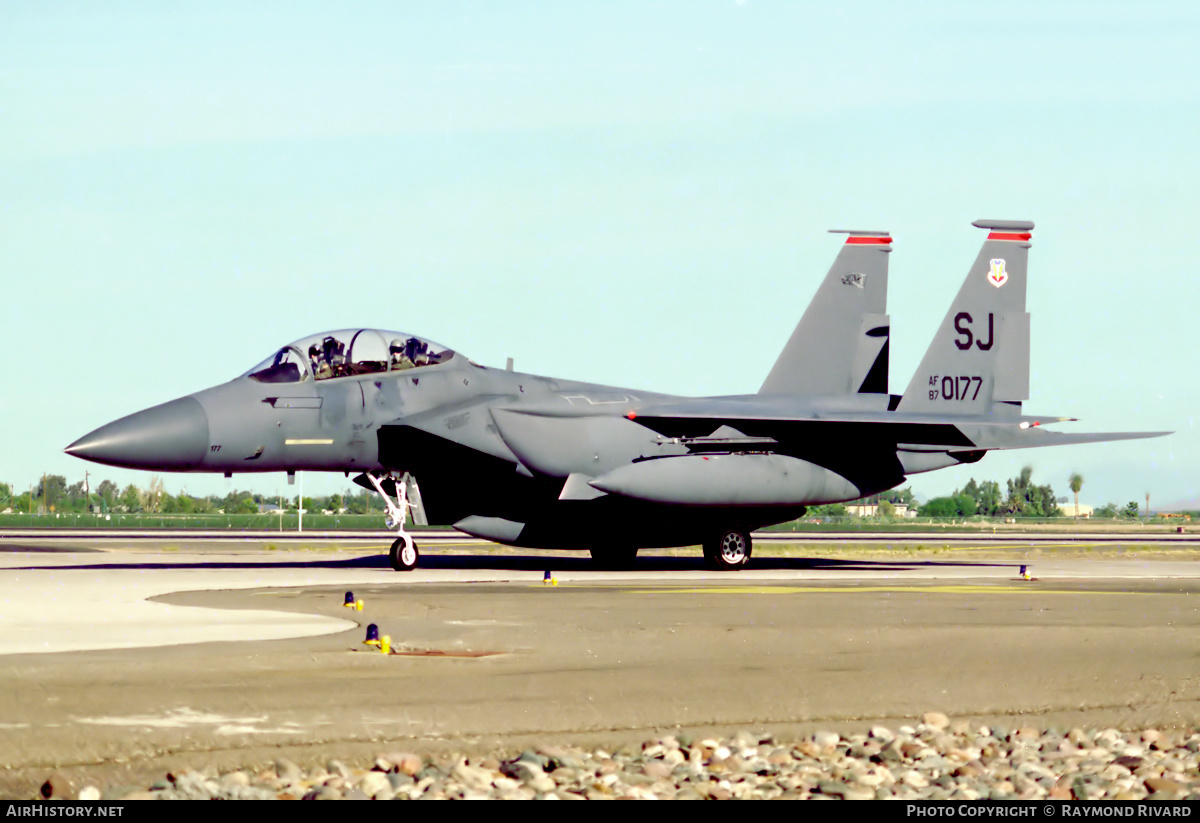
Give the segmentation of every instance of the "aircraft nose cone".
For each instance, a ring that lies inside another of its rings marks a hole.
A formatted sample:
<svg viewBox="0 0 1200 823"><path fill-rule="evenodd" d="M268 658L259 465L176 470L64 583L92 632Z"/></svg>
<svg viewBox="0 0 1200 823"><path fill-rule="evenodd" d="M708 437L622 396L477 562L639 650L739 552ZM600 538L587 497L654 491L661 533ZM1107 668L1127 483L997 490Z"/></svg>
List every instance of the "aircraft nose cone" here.
<svg viewBox="0 0 1200 823"><path fill-rule="evenodd" d="M194 397L184 397L129 415L99 428L76 441L65 449L65 453L96 462L120 467L156 470L185 470L198 467L209 449L209 421L201 404Z"/></svg>

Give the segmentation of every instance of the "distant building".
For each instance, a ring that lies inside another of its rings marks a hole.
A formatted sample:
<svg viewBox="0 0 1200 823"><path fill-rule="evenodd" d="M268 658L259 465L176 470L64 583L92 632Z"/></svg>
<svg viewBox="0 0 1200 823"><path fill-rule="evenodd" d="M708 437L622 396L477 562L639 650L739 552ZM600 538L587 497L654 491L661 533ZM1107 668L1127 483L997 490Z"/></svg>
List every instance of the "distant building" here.
<svg viewBox="0 0 1200 823"><path fill-rule="evenodd" d="M846 504L847 513L852 516L863 517L875 517L878 513L878 504ZM907 504L901 503L893 503L895 517L914 518L918 515L915 510L910 510Z"/></svg>

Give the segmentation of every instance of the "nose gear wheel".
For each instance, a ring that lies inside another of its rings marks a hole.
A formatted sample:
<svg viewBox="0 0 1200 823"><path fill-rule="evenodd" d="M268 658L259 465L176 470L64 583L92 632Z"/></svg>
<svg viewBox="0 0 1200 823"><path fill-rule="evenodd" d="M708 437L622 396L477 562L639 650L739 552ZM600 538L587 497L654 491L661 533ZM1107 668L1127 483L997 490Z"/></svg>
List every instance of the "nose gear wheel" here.
<svg viewBox="0 0 1200 823"><path fill-rule="evenodd" d="M397 571L411 571L417 566L419 559L419 552L415 542L410 535L405 534L397 539L392 545L389 552L389 560L393 569Z"/></svg>

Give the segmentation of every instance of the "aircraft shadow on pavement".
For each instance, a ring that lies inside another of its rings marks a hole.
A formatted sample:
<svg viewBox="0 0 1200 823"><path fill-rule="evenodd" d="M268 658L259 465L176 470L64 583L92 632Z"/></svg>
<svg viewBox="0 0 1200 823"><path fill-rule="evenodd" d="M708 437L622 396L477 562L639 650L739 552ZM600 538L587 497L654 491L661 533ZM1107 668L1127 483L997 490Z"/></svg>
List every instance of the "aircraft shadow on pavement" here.
<svg viewBox="0 0 1200 823"><path fill-rule="evenodd" d="M527 571L599 571L587 554L569 557L558 555L506 555L502 556L440 553L421 555L421 569L481 569ZM750 560L747 571L792 570L900 571L929 568L1008 567L1018 564L1003 562L985 562L916 560L900 562L889 560L852 560L825 558L768 558ZM703 557L642 556L638 558L630 571L649 571L662 572L707 570ZM736 579L737 572L713 572L720 575L728 574L730 579ZM376 564L387 567L387 560L381 556Z"/></svg>
<svg viewBox="0 0 1200 823"><path fill-rule="evenodd" d="M387 556L380 554L337 559L285 560L233 560L223 557L175 562L152 561L125 563L31 565L8 567L12 570L174 570L337 569L377 569L390 572ZM575 556L549 555L500 555L430 552L421 555L420 568L428 570L467 570L589 572L600 572L586 553ZM746 570L881 572L937 568L1016 567L1017 563L940 560L858 560L827 558L768 558L752 559ZM630 572L661 572L706 570L703 557L644 556L638 558ZM712 572L736 580L737 572ZM404 580L403 573L396 573L395 581Z"/></svg>

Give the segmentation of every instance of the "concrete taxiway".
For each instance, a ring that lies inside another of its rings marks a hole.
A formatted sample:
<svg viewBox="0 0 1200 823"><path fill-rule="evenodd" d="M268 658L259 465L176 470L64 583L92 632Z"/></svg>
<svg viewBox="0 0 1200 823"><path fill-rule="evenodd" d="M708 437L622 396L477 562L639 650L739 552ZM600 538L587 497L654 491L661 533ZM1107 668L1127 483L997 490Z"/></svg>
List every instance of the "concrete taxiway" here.
<svg viewBox="0 0 1200 823"><path fill-rule="evenodd" d="M933 708L955 716L1074 725L1193 725L1200 719L1200 564L1188 556L1087 557L1023 549L835 557L764 557L743 573L708 573L696 557L648 556L634 572L594 572L583 557L513 553L481 556L450 551L423 557L424 568L399 575L368 549L306 551L208 545L195 552L185 544L170 550L111 546L102 551L0 551L0 666L0 789L27 790L51 769L145 774L183 765L254 766L285 753L298 761L363 756L394 748L510 748L530 739L619 740L657 729L762 728L782 734L819 726L860 728L874 721L903 722ZM385 656L360 643L368 621L390 635L396 654ZM341 607L347 588L366 603L362 613ZM1033 581L1020 578L1020 564L1029 562ZM542 582L549 567L558 585Z"/></svg>

